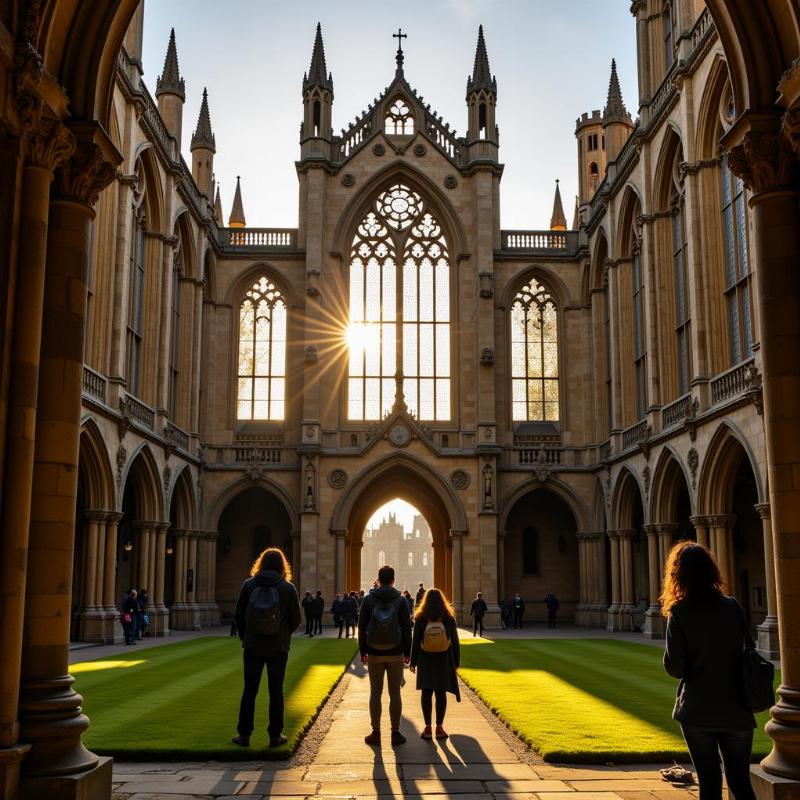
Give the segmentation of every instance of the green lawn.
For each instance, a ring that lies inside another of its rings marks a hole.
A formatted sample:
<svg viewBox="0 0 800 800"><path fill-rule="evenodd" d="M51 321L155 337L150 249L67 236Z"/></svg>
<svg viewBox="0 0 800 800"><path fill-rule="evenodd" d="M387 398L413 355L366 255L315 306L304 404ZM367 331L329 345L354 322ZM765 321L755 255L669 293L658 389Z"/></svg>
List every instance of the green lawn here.
<svg viewBox="0 0 800 800"><path fill-rule="evenodd" d="M288 757L344 671L356 648L355 641L322 639L293 639L285 685L286 710L284 733L290 740L286 746L272 750L266 748L266 674L257 700L256 725L251 748L239 748L229 743L235 733L242 686L241 648L238 638L205 637L139 651L134 646L123 654L101 661L92 661L72 665L70 670L76 679L76 689L84 698L84 709L92 723L83 741L92 750L100 754L117 756L125 760L279 759Z"/></svg>
<svg viewBox="0 0 800 800"><path fill-rule="evenodd" d="M463 641L461 676L502 720L548 761L577 763L634 762L662 761L687 756L678 724L671 717L677 682L665 674L662 664L662 650L651 646L612 640L468 640ZM762 757L772 748L762 728L769 714L759 715L754 747L754 757Z"/></svg>

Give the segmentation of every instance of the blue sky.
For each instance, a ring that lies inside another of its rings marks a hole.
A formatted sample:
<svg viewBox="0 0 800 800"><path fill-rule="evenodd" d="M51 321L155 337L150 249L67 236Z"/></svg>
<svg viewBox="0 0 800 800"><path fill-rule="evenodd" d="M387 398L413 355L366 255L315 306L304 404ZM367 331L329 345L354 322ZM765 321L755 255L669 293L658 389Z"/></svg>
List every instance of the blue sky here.
<svg viewBox="0 0 800 800"><path fill-rule="evenodd" d="M390 36L400 25L410 37L404 41L406 78L461 136L466 129L465 83L473 64L478 24L483 23L492 72L497 76L501 160L506 166L501 185L501 223L504 228L545 228L549 225L555 178L560 178L567 216L570 221L577 184L575 121L581 112L604 107L612 57L616 58L625 103L635 118L637 101L635 28L627 0L409 0L401 3L353 0L304 0L292 3L262 0L145 0L144 53L145 80L152 93L161 70L171 27L175 27L181 73L186 82L182 152L189 163L189 142L197 119L203 87L208 87L211 116L217 145L215 167L227 221L237 174L241 175L245 211L249 227L297 226L297 180L294 163L299 154L298 135L302 116L301 81L309 65L316 22L322 22L327 62L334 78L333 126L336 132L353 120L394 77L396 41Z"/></svg>

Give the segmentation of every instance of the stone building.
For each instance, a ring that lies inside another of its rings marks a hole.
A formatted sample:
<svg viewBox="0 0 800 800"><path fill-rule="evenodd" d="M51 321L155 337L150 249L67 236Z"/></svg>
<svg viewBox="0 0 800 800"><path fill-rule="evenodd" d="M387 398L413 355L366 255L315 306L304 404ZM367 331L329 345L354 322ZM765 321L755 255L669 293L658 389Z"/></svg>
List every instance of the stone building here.
<svg viewBox="0 0 800 800"><path fill-rule="evenodd" d="M178 147L186 91L199 93L202 76L182 76L173 36L153 98L141 78L142 7L134 0L108 0L101 15L92 0L10 1L0 8L0 294L4 310L0 349L0 610L0 797L110 797L110 765L80 744L88 723L68 673L68 640L115 641L118 598L130 584L150 589L154 634L215 623L253 556L267 543L286 547L302 586L319 586L326 596L359 583L366 522L385 501L400 496L417 507L431 529L434 582L452 596L460 614L478 588L492 602L519 589L540 615L545 591L557 592L564 614L581 624L661 634L657 595L666 551L677 538L694 537L714 550L729 586L745 606L763 653L780 652L783 684L767 730L775 745L757 776L766 794L778 778L800 780L799 502L800 304L797 154L800 150L800 14L791 0L635 0L640 97L623 100L613 66L604 109L580 115L576 127L580 194L575 222L569 231L558 191L549 230L500 229L500 107L482 30L466 89L466 133L460 137L404 78L402 51L364 113L340 133L334 133L334 89L319 28L302 90L297 229L246 227L246 173L226 225L214 177L213 99L205 96L186 162Z"/></svg>
<svg viewBox="0 0 800 800"><path fill-rule="evenodd" d="M392 511L388 517L384 516L376 527L369 527L364 531L363 546L361 557L361 584L359 588L366 591L372 588L378 569L387 564L394 566L396 571L396 586L401 591L406 589L415 596L420 581L426 587L433 585L432 534L425 518L420 515L415 515L411 529L407 531Z"/></svg>

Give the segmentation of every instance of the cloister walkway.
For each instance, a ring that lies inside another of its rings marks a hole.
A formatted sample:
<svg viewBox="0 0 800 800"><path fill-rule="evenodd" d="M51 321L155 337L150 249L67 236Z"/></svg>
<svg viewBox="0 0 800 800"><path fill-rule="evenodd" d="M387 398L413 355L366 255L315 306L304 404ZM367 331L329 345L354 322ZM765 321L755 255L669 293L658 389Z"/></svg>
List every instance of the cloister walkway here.
<svg viewBox="0 0 800 800"><path fill-rule="evenodd" d="M403 692L404 703L402 729L408 738L407 744L393 749L388 742L388 707L384 706L384 743L380 749L364 745L363 736L369 730L368 703L369 688L366 672L357 659L349 666L342 685L330 702L334 706L324 723L316 725L308 735L312 757L295 756L292 761L274 764L256 763L231 764L209 763L115 763L114 768L114 800L193 800L203 798L331 798L442 798L452 796L460 800L677 800L697 797L696 789L677 789L662 781L656 766L574 767L535 763L537 759L520 757L494 721L465 693L460 704L450 701L447 718L450 739L444 742L425 742L419 738L422 722L418 695L409 672ZM110 655L111 647L73 653L74 661ZM561 635L569 635L569 627Z"/></svg>

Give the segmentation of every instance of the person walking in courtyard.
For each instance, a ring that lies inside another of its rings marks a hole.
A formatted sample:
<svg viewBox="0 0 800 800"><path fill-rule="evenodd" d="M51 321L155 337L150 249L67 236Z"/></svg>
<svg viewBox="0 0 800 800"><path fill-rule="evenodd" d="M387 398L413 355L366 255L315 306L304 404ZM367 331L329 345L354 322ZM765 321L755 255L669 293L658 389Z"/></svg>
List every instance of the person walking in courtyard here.
<svg viewBox="0 0 800 800"><path fill-rule="evenodd" d="M356 633L356 628L359 612L358 594L353 590L349 595L344 598L343 603L346 638L355 637Z"/></svg>
<svg viewBox="0 0 800 800"><path fill-rule="evenodd" d="M301 603L303 612L305 619L305 634L310 637L313 637L314 613L314 608L315 604L310 592L306 591L303 599Z"/></svg>
<svg viewBox="0 0 800 800"><path fill-rule="evenodd" d="M342 638L343 625L342 606L341 594L336 594L331 606L331 611L334 627L338 629L338 638Z"/></svg>
<svg viewBox="0 0 800 800"><path fill-rule="evenodd" d="M419 606L425 594L425 590L423 582L418 583L418 589L415 598L415 606Z"/></svg>
<svg viewBox="0 0 800 800"><path fill-rule="evenodd" d="M525 606L524 601L518 591L511 602L513 614L514 624L514 629L522 629Z"/></svg>
<svg viewBox="0 0 800 800"><path fill-rule="evenodd" d="M544 600L547 610L548 618L548 629L556 629L556 616L560 606L560 604L557 598L552 592L548 592L545 597Z"/></svg>
<svg viewBox="0 0 800 800"><path fill-rule="evenodd" d="M710 552L703 546L688 540L675 544L668 556L661 595L662 611L667 620L664 666L667 673L680 681L672 717L679 723L697 774L701 800L722 800L721 756L730 794L736 800L755 800L749 774L755 717L741 700L742 661L747 625L743 610L735 599L724 594L720 572Z"/></svg>
<svg viewBox="0 0 800 800"><path fill-rule="evenodd" d="M401 745L407 740L400 731L402 708L401 690L404 680L403 673L404 665L409 663L411 648L411 620L406 601L398 590L394 588L395 572L391 566L382 566L378 573L378 587L370 591L361 604L358 626L358 634L361 663L367 665L370 683L370 695L369 706L372 731L364 738L368 745L380 745L381 738L380 727L384 674L388 684L392 745Z"/></svg>
<svg viewBox="0 0 800 800"><path fill-rule="evenodd" d="M237 630L243 649L244 683L237 728L238 735L231 740L235 745L248 747L254 727L255 703L263 671L266 666L269 698L268 727L269 747L276 747L286 743L288 739L282 735L284 720L283 686L291 643L291 636L301 623L301 614L298 593L291 581L291 569L282 551L277 548L266 548L252 565L250 576L243 584L236 604L235 615Z"/></svg>
<svg viewBox="0 0 800 800"><path fill-rule="evenodd" d="M322 634L322 623L325 606L324 599L321 590L317 590L314 600L314 633Z"/></svg>
<svg viewBox="0 0 800 800"><path fill-rule="evenodd" d="M137 593L135 589L129 589L124 597L121 608L121 620L123 627L125 645L132 645L136 644L136 621L138 613L138 604Z"/></svg>
<svg viewBox="0 0 800 800"><path fill-rule="evenodd" d="M411 595L407 589L403 590L403 595L409 608L409 612L413 620L414 600Z"/></svg>
<svg viewBox="0 0 800 800"><path fill-rule="evenodd" d="M511 604L507 598L504 598L499 601L501 628L503 630L507 629L511 623Z"/></svg>
<svg viewBox="0 0 800 800"><path fill-rule="evenodd" d="M411 672L416 674L416 688L421 691L421 703L425 726L420 737L424 739L446 739L448 735L443 726L447 705L447 692L454 694L459 703L460 699L457 670L460 665L460 645L453 607L441 591L435 588L429 588L416 610L410 665ZM435 695L435 735L432 730L433 704Z"/></svg>
<svg viewBox="0 0 800 800"><path fill-rule="evenodd" d="M482 597L482 593L479 591L476 596L471 605L470 614L473 618L473 637L475 637L480 630L480 636L483 637L483 619L488 607L485 601Z"/></svg>

